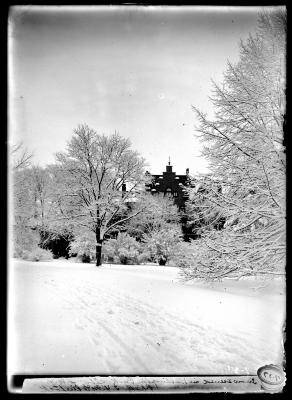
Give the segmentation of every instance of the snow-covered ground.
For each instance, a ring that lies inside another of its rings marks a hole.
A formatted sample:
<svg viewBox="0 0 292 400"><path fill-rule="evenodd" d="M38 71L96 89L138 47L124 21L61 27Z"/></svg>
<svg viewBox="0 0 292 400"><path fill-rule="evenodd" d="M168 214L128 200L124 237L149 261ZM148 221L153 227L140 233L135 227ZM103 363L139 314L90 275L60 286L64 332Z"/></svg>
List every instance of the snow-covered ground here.
<svg viewBox="0 0 292 400"><path fill-rule="evenodd" d="M13 260L9 268L9 339L8 366L10 374L132 374L143 375L190 374L255 374L260 366L272 363L281 365L283 358L283 326L285 322L285 287L282 281L264 283L259 280L227 281L210 285L199 283L184 283L179 280L178 269L173 267L105 265L98 268L91 264L83 264L64 261L41 262L37 263Z"/></svg>

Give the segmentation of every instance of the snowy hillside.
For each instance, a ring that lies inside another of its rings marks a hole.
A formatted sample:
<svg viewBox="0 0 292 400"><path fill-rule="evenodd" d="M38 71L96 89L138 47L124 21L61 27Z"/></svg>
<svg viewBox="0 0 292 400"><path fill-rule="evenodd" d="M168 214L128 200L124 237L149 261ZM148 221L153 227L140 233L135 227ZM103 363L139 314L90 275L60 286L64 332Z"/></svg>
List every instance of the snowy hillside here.
<svg viewBox="0 0 292 400"><path fill-rule="evenodd" d="M97 268L92 264L82 264L65 261L42 262L36 263L14 260L10 267L9 279L12 284L9 291L10 298L9 311L9 372L15 374L31 373L52 374L165 374L254 374L261 365L272 363L280 364L283 358L282 343L282 329L285 319L285 288L282 282L266 283L267 287L259 288L264 284L261 280L231 281L209 285L201 283L184 283L179 280L178 269L172 267L107 265Z"/></svg>

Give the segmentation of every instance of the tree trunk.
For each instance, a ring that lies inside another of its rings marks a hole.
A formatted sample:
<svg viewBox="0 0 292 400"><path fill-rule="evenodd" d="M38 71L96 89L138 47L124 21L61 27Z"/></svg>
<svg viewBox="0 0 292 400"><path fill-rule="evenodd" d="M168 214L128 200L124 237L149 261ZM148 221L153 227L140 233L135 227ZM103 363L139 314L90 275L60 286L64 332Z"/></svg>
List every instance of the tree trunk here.
<svg viewBox="0 0 292 400"><path fill-rule="evenodd" d="M102 244L101 242L97 244L96 247L96 266L100 266L101 264L101 256Z"/></svg>
<svg viewBox="0 0 292 400"><path fill-rule="evenodd" d="M101 235L100 228L96 228L96 266L100 266L102 263L102 258L101 260L102 252L102 245L103 239L102 241Z"/></svg>

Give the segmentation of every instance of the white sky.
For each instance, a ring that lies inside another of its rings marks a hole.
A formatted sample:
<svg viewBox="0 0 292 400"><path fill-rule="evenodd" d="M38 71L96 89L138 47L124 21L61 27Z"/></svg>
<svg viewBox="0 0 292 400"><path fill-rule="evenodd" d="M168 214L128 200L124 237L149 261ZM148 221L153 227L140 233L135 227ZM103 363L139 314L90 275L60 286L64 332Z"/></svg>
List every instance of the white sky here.
<svg viewBox="0 0 292 400"><path fill-rule="evenodd" d="M21 140L29 150L34 152L34 162L43 165L54 162L54 153L65 149L75 127L84 122L99 133L111 134L117 131L123 136L131 139L133 149L138 150L149 164L148 171L159 174L164 170L170 156L174 171L182 175L188 166L191 174L206 171L206 163L200 156L200 144L195 136L196 117L190 106L194 105L206 112L212 112L212 106L208 99L211 94L211 78L218 83L222 82L227 61L236 62L239 56L239 41L256 29L258 7L191 7L95 6L91 7L15 6L10 15L9 48L9 143L15 143Z"/></svg>

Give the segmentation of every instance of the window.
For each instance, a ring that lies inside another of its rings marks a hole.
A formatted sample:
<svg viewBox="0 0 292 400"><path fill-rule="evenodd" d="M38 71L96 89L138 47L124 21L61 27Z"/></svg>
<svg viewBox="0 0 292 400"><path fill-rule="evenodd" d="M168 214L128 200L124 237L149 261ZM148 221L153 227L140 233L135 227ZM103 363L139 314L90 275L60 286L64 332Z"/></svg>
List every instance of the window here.
<svg viewBox="0 0 292 400"><path fill-rule="evenodd" d="M179 194L175 191L173 194L174 197L177 197L178 195Z"/></svg>
<svg viewBox="0 0 292 400"><path fill-rule="evenodd" d="M167 188L165 192L165 194L167 197L171 197L172 196L172 192L171 188Z"/></svg>

